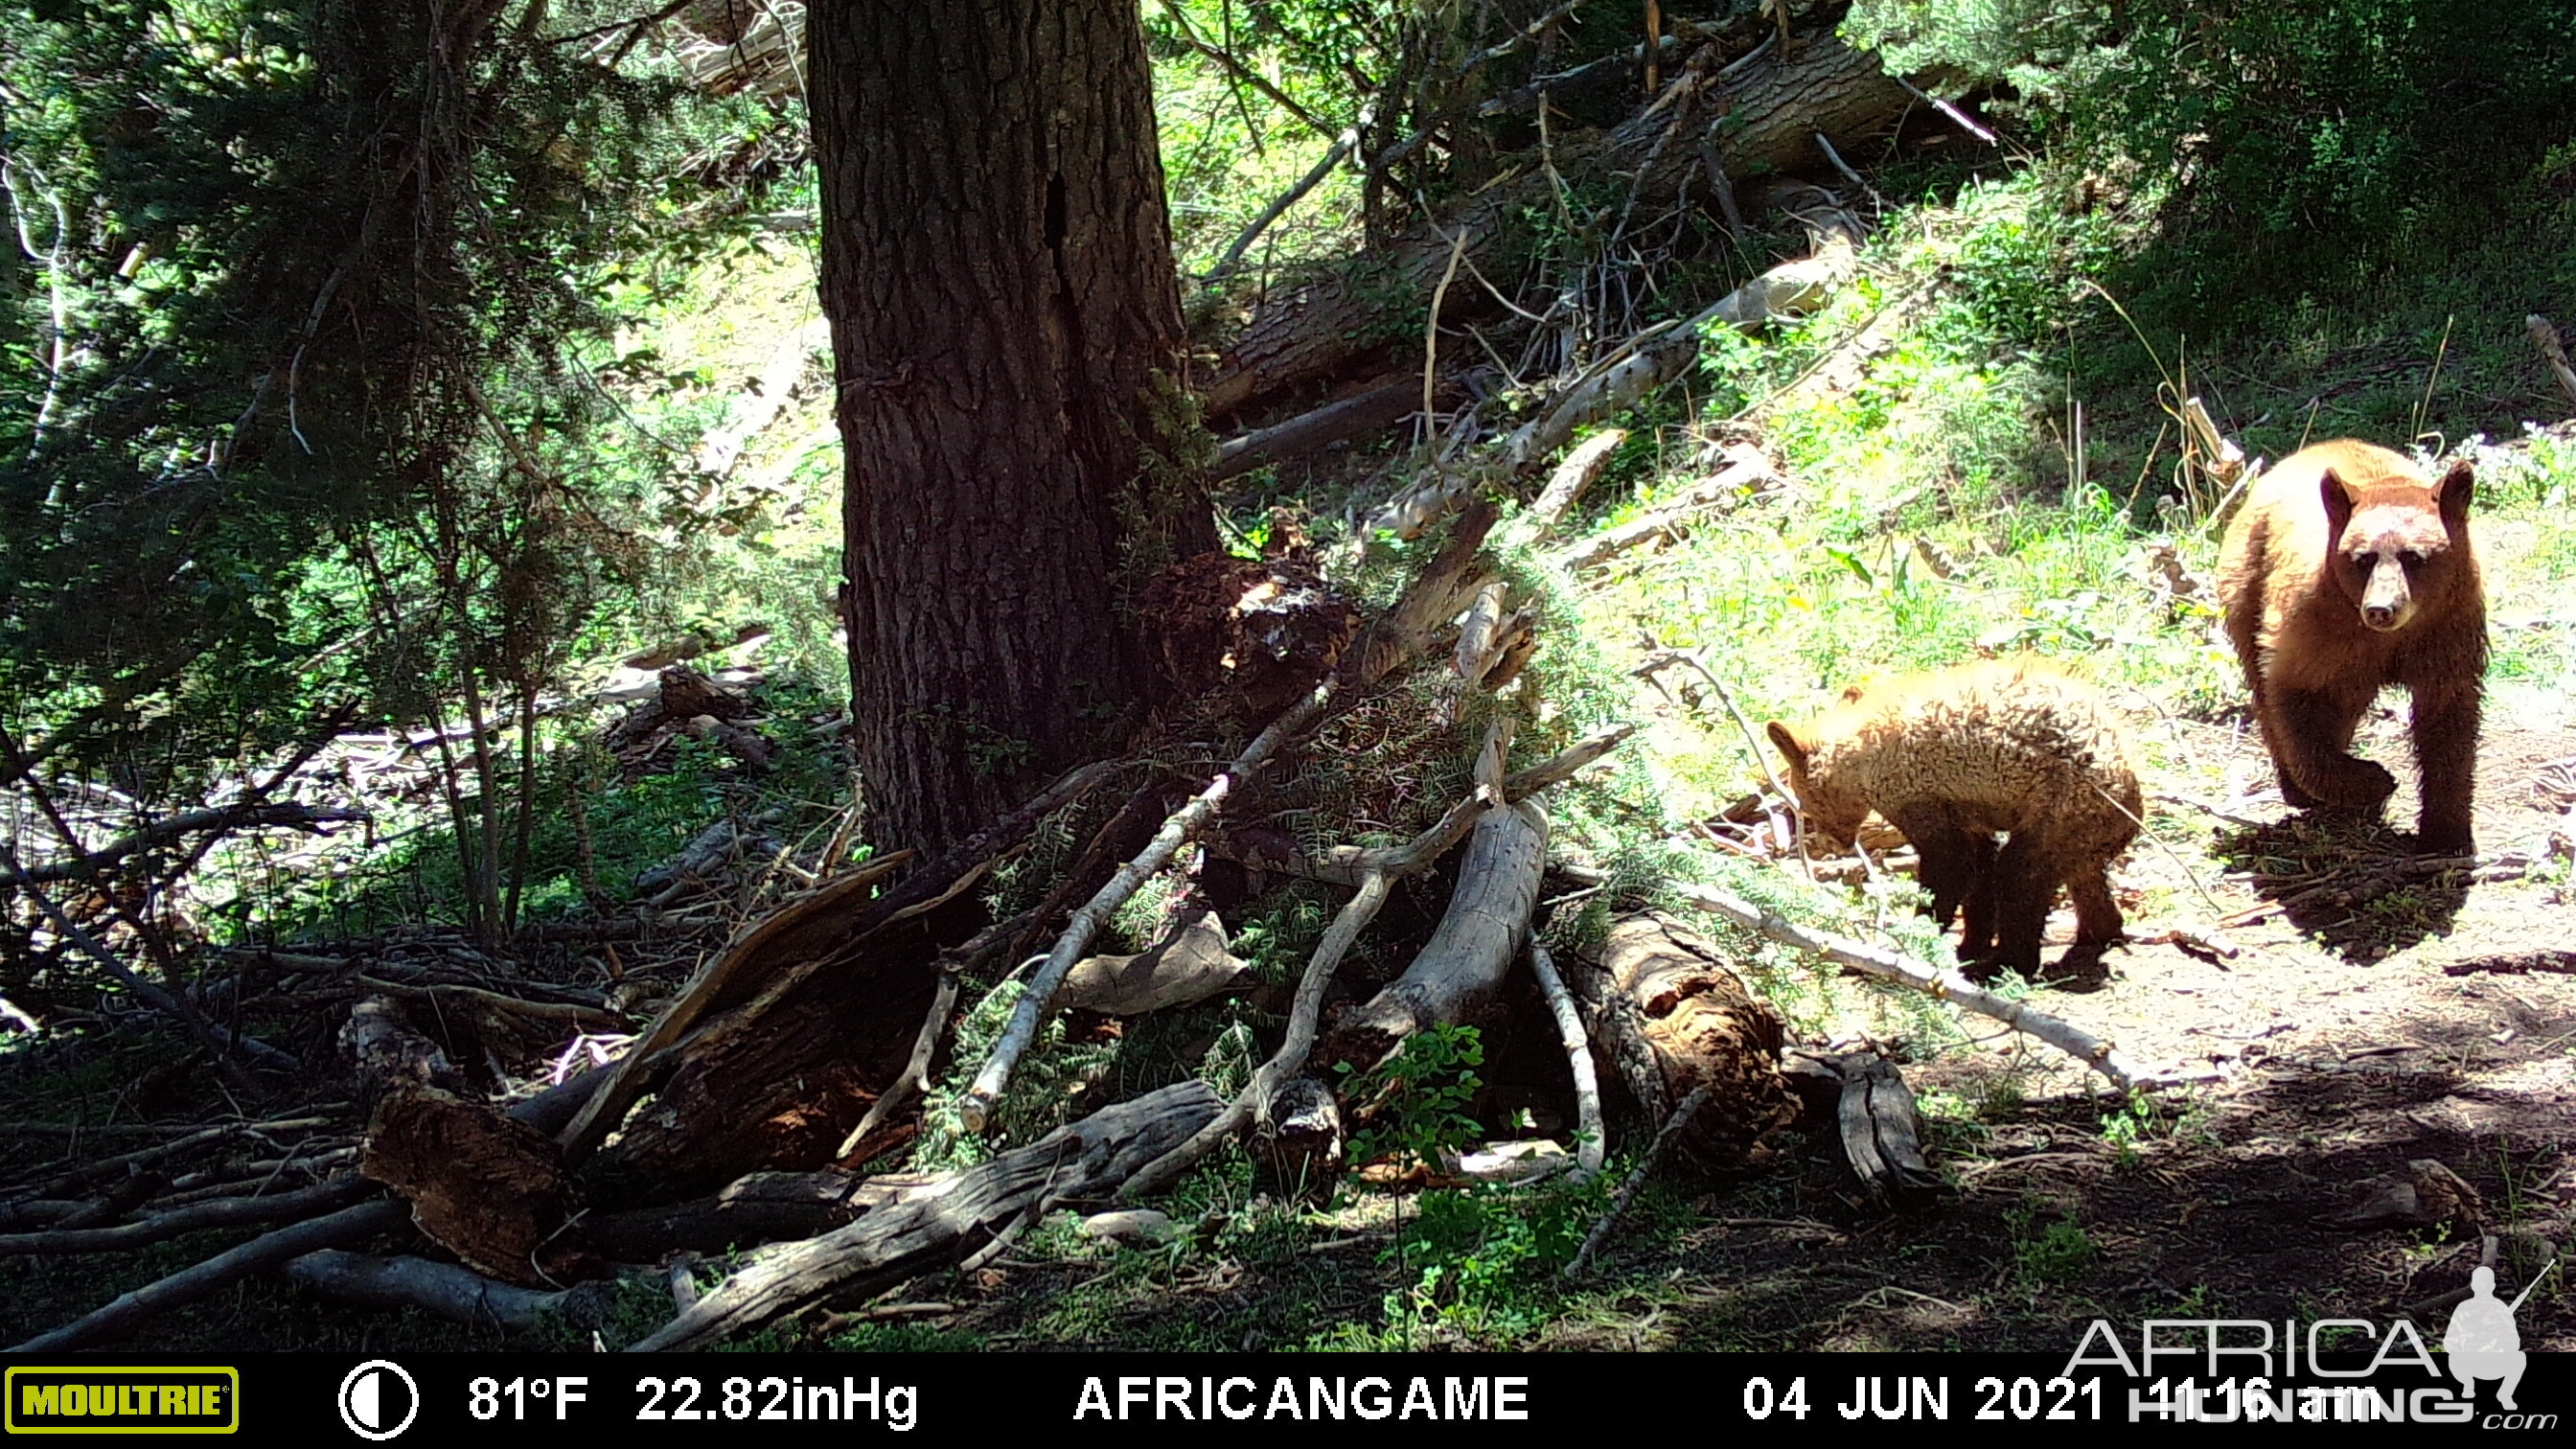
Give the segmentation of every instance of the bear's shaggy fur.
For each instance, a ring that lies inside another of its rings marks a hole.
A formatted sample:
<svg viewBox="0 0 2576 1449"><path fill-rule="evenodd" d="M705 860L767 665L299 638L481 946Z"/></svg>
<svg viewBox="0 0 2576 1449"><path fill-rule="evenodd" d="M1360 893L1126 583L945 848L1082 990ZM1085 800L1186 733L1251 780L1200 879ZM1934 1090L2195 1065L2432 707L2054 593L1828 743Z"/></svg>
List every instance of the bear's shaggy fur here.
<svg viewBox="0 0 2576 1449"><path fill-rule="evenodd" d="M2472 795L2487 644L2482 578L2466 527L2474 477L2464 459L2433 480L2402 454L2358 441L2340 439L2296 452L2258 479L2225 536L2218 579L2226 626L2252 691L2254 711L2289 805L2377 813L2396 786L2387 769L2349 753L2356 727L2383 685L2404 685L2411 693L2413 742L2421 781L2417 847L2431 853L2467 853L2472 847Z"/></svg>
<svg viewBox="0 0 2576 1449"><path fill-rule="evenodd" d="M1934 914L1944 928L1965 907L1960 957L1983 975L2001 967L2036 976L2045 920L2061 883L2072 893L2079 932L2060 969L2078 975L2095 971L2104 950L2121 939L2123 920L2109 888L2108 869L2137 835L2144 799L2115 713L2094 689L2033 659L1973 663L1846 691L1843 704L1800 729L1773 722L1768 733L1789 764L1790 783L1811 826L1830 843L1847 844L1873 808L1915 845Z"/></svg>

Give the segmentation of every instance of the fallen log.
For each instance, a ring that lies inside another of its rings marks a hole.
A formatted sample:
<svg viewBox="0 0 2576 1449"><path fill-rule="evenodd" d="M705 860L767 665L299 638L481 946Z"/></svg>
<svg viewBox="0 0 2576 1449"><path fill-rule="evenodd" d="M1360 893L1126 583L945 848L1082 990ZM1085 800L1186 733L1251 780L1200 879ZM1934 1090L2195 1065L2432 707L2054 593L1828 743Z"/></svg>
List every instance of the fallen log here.
<svg viewBox="0 0 2576 1449"><path fill-rule="evenodd" d="M847 915L868 899L868 891L910 859L910 851L900 851L870 861L777 910L751 927L704 967L634 1042L564 1129L561 1138L569 1160L580 1161L613 1127L643 1089L638 1070L707 1014L748 999L775 958L798 956L837 932Z"/></svg>
<svg viewBox="0 0 2576 1449"><path fill-rule="evenodd" d="M359 1167L365 1177L392 1187L408 1200L413 1221L423 1233L481 1272L526 1286L555 1283L587 1272L591 1259L577 1231L583 1196L564 1168L558 1144L544 1133L487 1106L432 1087L413 1087L390 1092L377 1103Z"/></svg>
<svg viewBox="0 0 2576 1449"><path fill-rule="evenodd" d="M1797 169L1820 160L1814 138L1820 132L1840 146L1876 134L1900 117L1913 100L1870 56L1828 34L1808 37L1793 61L1753 66L1723 79L1697 73L1678 82L1674 103L1636 117L1593 140L1556 143L1550 167L1531 167L1523 176L1482 192L1449 217L1426 223L1389 246L1369 252L1301 288L1280 290L1233 341L1202 400L1208 417L1222 417L1273 393L1333 375L1361 357L1414 334L1418 313L1462 236L1468 261L1485 261L1526 210L1553 208L1551 171L1564 176L1631 176L1639 202L1663 202L1680 195L1685 177L1702 178L1711 155L1736 176ZM1460 320L1481 302L1481 293L1463 288L1453 291L1442 321Z"/></svg>
<svg viewBox="0 0 2576 1449"><path fill-rule="evenodd" d="M292 1259L284 1266L287 1277L301 1288L321 1296L369 1307L418 1308L457 1323L515 1334L535 1330L553 1318L569 1314L590 1318L606 1307L605 1284L586 1284L558 1291L531 1290L483 1277L464 1267L408 1255L381 1257L329 1247Z"/></svg>
<svg viewBox="0 0 2576 1449"><path fill-rule="evenodd" d="M1471 834L1451 902L1433 936L1400 977L1340 1021L1324 1046L1323 1061L1365 1070L1380 1063L1412 1035L1431 1026L1464 1023L1496 994L1524 938L1544 864L1548 827L1545 815L1532 803L1487 810Z"/></svg>
<svg viewBox="0 0 2576 1449"><path fill-rule="evenodd" d="M1419 407L1419 375L1399 372L1373 381L1347 396L1284 421L1222 442L1208 476L1211 482L1231 478L1277 462L1319 451L1332 444L1378 433L1413 413Z"/></svg>
<svg viewBox="0 0 2576 1449"><path fill-rule="evenodd" d="M1570 961L1567 971L1589 1015L1594 1039L1650 1123L1660 1128L1672 1119L1681 1100L1697 1094L1705 1098L1692 1127L1673 1144L1694 1166L1709 1172L1738 1172L1760 1167L1773 1153L1764 1139L1796 1118L1797 1104L1778 1068L1785 1030L1777 1014L1745 988L1710 942L1666 915L1649 912L1615 922L1596 962Z"/></svg>
<svg viewBox="0 0 2576 1449"><path fill-rule="evenodd" d="M1137 1168L1187 1137L1217 1111L1219 1102L1207 1085L1192 1079L1107 1108L927 1189L921 1195L874 1212L823 1236L768 1251L659 1330L633 1346L631 1352L697 1348L835 1298L866 1295L999 1244L1059 1205L1103 1198Z"/></svg>
<svg viewBox="0 0 2576 1449"><path fill-rule="evenodd" d="M973 886L996 862L1022 845L1043 820L1131 767L1108 760L1070 771L1017 810L869 900L864 889L836 880L747 930L626 1057L613 1114L602 1102L566 1141L577 1155L624 1119L621 1139L584 1168L597 1190L651 1203L711 1191L753 1170L821 1168L904 1068L944 973L935 938L917 922ZM657 1094L650 1111L630 1112L635 1097L650 1088Z"/></svg>
<svg viewBox="0 0 2576 1449"><path fill-rule="evenodd" d="M932 1178L864 1178L829 1168L810 1172L759 1172L746 1175L714 1194L674 1204L594 1215L584 1223L589 1240L602 1256L618 1262L654 1262L675 1251L715 1254L765 1243L812 1238L849 1223L866 1212L927 1191Z"/></svg>

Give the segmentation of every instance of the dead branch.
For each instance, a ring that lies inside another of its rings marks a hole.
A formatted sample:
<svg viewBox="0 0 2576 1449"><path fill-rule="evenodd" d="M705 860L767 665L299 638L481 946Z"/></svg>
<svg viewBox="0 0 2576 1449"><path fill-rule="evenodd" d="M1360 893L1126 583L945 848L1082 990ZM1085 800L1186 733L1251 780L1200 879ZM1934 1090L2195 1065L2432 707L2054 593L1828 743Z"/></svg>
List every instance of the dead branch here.
<svg viewBox="0 0 2576 1449"><path fill-rule="evenodd" d="M1433 1025L1460 1023L1494 994L1524 938L1544 862L1548 819L1533 803L1491 808L1474 826L1449 907L1431 937L1406 971L1377 995L1342 1019L1326 1049L1326 1059L1365 1069L1381 1061L1411 1035Z"/></svg>
<svg viewBox="0 0 2576 1449"><path fill-rule="evenodd" d="M571 1306L597 1299L600 1295L593 1285L549 1292L526 1289L487 1278L461 1266L408 1255L381 1257L332 1248L310 1252L285 1263L286 1276L300 1287L324 1297L376 1308L418 1308L454 1322L516 1334L530 1331Z"/></svg>
<svg viewBox="0 0 2576 1449"><path fill-rule="evenodd" d="M1600 1245L1627 1209L1666 1147L1688 1124L1709 1096L1709 1086L1701 1085L1684 1098L1664 1124L1636 1167L1622 1184L1610 1207L1589 1233L1575 1256L1566 1265L1562 1275L1569 1281L1579 1278Z"/></svg>
<svg viewBox="0 0 2576 1449"><path fill-rule="evenodd" d="M1356 895L1343 907L1311 955L1292 1006L1287 1032L1280 1049L1256 1071L1252 1082L1223 1111L1166 1154L1151 1161L1129 1177L1116 1194L1120 1201L1136 1201L1168 1185L1251 1119L1257 1107L1266 1106L1280 1084L1300 1070L1311 1046L1325 990L1342 957L1385 902L1390 876L1386 871L1373 871L1364 878Z"/></svg>
<svg viewBox="0 0 2576 1449"><path fill-rule="evenodd" d="M982 1132L1020 1057L1028 1050L1072 966L1110 914L1214 819L1224 799L1237 784L1257 774L1289 738L1318 718L1344 689L1366 689L1421 647L1431 631L1461 608L1460 594L1471 587L1470 569L1476 552L1499 514L1490 503L1479 503L1460 518L1449 541L1395 605L1344 656L1334 674L1260 733L1227 768L1171 816L1139 855L1125 864L1074 916L1018 1000L1000 1038L959 1105L960 1118L970 1131Z"/></svg>
<svg viewBox="0 0 2576 1449"><path fill-rule="evenodd" d="M695 1348L827 1300L879 1290L1003 1241L1062 1202L1097 1199L1201 1125L1219 1106L1207 1085L1192 1079L1113 1106L950 1178L938 1188L867 1215L831 1233L763 1255L631 1351Z"/></svg>
<svg viewBox="0 0 2576 1449"><path fill-rule="evenodd" d="M270 1232L214 1258L131 1291L80 1319L10 1347L6 1352L22 1354L65 1351L117 1336L168 1310L212 1295L249 1276L318 1249L347 1245L402 1226L407 1219L402 1205L389 1201L373 1201Z"/></svg>
<svg viewBox="0 0 2576 1449"><path fill-rule="evenodd" d="M1297 183L1277 198L1257 217L1242 230L1202 280L1207 285L1217 284L1231 274L1254 242L1283 214L1324 180L1357 146L1359 135L1355 127L1343 131L1332 147Z"/></svg>
<svg viewBox="0 0 2576 1449"><path fill-rule="evenodd" d="M1132 1201L1161 1190L1259 1113L1267 1113L1280 1090L1302 1070L1313 1044L1325 994L1343 956L1382 907L1392 882L1428 868L1462 839L1489 804L1480 797L1461 802L1432 827L1402 847L1362 849L1345 846L1332 853L1336 861L1316 871L1323 879L1339 878L1322 871L1350 872L1358 893L1340 910L1312 953L1297 988L1280 1048L1255 1071L1250 1083L1225 1110L1171 1152L1139 1169L1119 1190L1120 1201Z"/></svg>
<svg viewBox="0 0 2576 1449"><path fill-rule="evenodd" d="M1163 7L1186 43L1194 50L1243 83L1251 85L1316 134L1322 136L1334 135L1336 130L1287 94L1258 69L1244 64L1225 49L1201 37L1176 0L1163 0Z"/></svg>
<svg viewBox="0 0 2576 1449"><path fill-rule="evenodd" d="M1453 528L1449 541L1389 611L1372 626L1345 656L1340 671L1358 689L1370 688L1423 647L1432 634L1461 611L1479 584L1474 558L1500 514L1492 503L1480 500L1463 510Z"/></svg>
<svg viewBox="0 0 2576 1449"><path fill-rule="evenodd" d="M1558 554L1555 562L1569 572L1596 566L1624 552L1661 537L1684 522L1692 514L1733 497L1776 476L1769 463L1755 450L1739 445L1728 449L1728 464L1715 475L1672 499L1665 506L1620 526L1600 532Z"/></svg>
<svg viewBox="0 0 2576 1449"><path fill-rule="evenodd" d="M363 811L286 802L238 804L179 813L156 820L104 847L72 859L45 863L21 870L13 864L0 871L0 891L25 881L41 883L95 878L137 852L168 843L186 835L208 832L220 835L251 828L311 829L325 823L363 821L369 817Z"/></svg>
<svg viewBox="0 0 2576 1449"><path fill-rule="evenodd" d="M1545 946L1534 937L1528 942L1531 965L1560 1033L1561 1045L1566 1052L1575 1087L1578 1112L1577 1164L1570 1179L1578 1185L1601 1172L1606 1144L1599 1089L1588 1039L1577 1009Z"/></svg>
<svg viewBox="0 0 2576 1449"><path fill-rule="evenodd" d="M1552 453L1583 426L1618 413L1683 375L1696 361L1704 330L1724 324L1748 332L1817 310L1856 269L1857 258L1849 239L1837 232L1824 238L1815 255L1774 266L1690 319L1653 328L1631 340L1626 348L1559 393L1548 409L1513 436L1503 455L1515 472Z"/></svg>
<svg viewBox="0 0 2576 1449"><path fill-rule="evenodd" d="M855 1152L862 1141L926 1083L930 1065L959 991L959 979L956 969L944 967L904 1070L879 1096L857 1126L843 1140L833 1154L836 1160Z"/></svg>
<svg viewBox="0 0 2576 1449"><path fill-rule="evenodd" d="M1993 1019L2068 1054L2124 1091L2154 1085L2156 1078L2126 1063L2112 1044L2062 1020L1993 994L1954 971L1935 968L1885 949L1839 938L1795 923L1726 892L1704 885L1677 882L1672 888L1684 902L1868 976L1917 989ZM1562 865L1555 867L1570 878L1598 883L1598 872Z"/></svg>
<svg viewBox="0 0 2576 1449"><path fill-rule="evenodd" d="M2183 432L2185 465L2203 473L2220 491L2219 501L2210 509L2206 527L2217 528L2231 512L2234 504L2261 470L2259 463L2250 464L2243 450L2220 431L2199 396L2185 398L2177 414Z"/></svg>
<svg viewBox="0 0 2576 1449"><path fill-rule="evenodd" d="M1570 779L1624 742L1635 733L1637 726L1628 723L1585 737L1546 761L1506 777L1503 783L1504 799L1516 802L1534 796Z"/></svg>
<svg viewBox="0 0 2576 1449"><path fill-rule="evenodd" d="M230 1053L236 1047L247 1057L289 1071L301 1071L301 1063L292 1055L248 1036L240 1036L205 1018L184 996L176 996L137 975L92 935L69 918L28 874L8 847L0 845L0 866L37 906L55 930L95 960L129 992L155 1010L175 1020L214 1052L219 1066L240 1085L248 1084Z"/></svg>
<svg viewBox="0 0 2576 1449"><path fill-rule="evenodd" d="M1206 827L1236 783L1255 776L1287 738L1323 711L1335 691L1329 680L1268 727L1229 766L1168 820L1142 852L1128 862L1076 913L1017 1002L1000 1038L959 1105L960 1118L970 1131L982 1132L1021 1055L1027 1050L1077 959L1116 908L1166 865L1179 847Z"/></svg>
<svg viewBox="0 0 2576 1449"><path fill-rule="evenodd" d="M926 1193L939 1179L906 1177L861 1178L835 1168L808 1172L759 1171L735 1180L714 1194L674 1204L592 1215L583 1225L598 1251L616 1261L651 1262L677 1251L719 1253L756 1244L807 1239L845 1225L862 1214Z"/></svg>
<svg viewBox="0 0 2576 1449"><path fill-rule="evenodd" d="M1629 437L1625 429L1610 428L1600 431L1574 447L1558 465L1546 485L1521 521L1521 527L1533 541L1544 537L1605 468L1612 454Z"/></svg>
<svg viewBox="0 0 2576 1449"><path fill-rule="evenodd" d="M1473 687L1494 664L1498 637L1503 625L1507 585L1498 579L1481 588L1460 622L1459 635L1453 652L1452 672L1458 685Z"/></svg>
<svg viewBox="0 0 2576 1449"><path fill-rule="evenodd" d="M146 1217L141 1221L106 1227L65 1229L0 1236L0 1256L73 1254L112 1251L147 1245L209 1228L302 1220L321 1210L338 1208L378 1191L375 1184L353 1176L330 1180L308 1188L271 1195L220 1199Z"/></svg>
<svg viewBox="0 0 2576 1449"><path fill-rule="evenodd" d="M289 1131L307 1131L330 1126L332 1118L317 1115L298 1118L227 1124L193 1130L177 1140L88 1163L55 1176L32 1189L32 1197L55 1197L70 1193L91 1182L121 1176L209 1144L236 1136Z"/></svg>
<svg viewBox="0 0 2576 1449"><path fill-rule="evenodd" d="M462 984L436 983L425 986L407 985L363 974L356 978L359 985L402 999L436 1001L466 1001L518 1016L537 1019L568 1021L589 1029L613 1032L632 1031L634 1023L612 1011L572 1002L538 1001Z"/></svg>

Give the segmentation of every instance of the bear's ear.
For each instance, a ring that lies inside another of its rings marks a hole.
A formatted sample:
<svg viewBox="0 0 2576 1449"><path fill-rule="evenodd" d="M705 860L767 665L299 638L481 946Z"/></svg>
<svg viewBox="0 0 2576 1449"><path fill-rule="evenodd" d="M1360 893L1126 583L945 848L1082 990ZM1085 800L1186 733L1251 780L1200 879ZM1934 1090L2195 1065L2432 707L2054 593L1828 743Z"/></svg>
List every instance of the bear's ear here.
<svg viewBox="0 0 2576 1449"><path fill-rule="evenodd" d="M2445 524L2455 530L2465 523L2474 489L2473 468L2467 458L2453 462L2449 469L2434 485L2434 494Z"/></svg>
<svg viewBox="0 0 2576 1449"><path fill-rule="evenodd" d="M2320 492L2329 525L2329 546L2339 539L2354 513L2353 501L2344 482L2331 467L2322 472L2320 480Z"/></svg>
<svg viewBox="0 0 2576 1449"><path fill-rule="evenodd" d="M1781 722L1772 721L1766 727L1769 738L1794 767L1802 769L1807 765L1809 752L1790 729Z"/></svg>

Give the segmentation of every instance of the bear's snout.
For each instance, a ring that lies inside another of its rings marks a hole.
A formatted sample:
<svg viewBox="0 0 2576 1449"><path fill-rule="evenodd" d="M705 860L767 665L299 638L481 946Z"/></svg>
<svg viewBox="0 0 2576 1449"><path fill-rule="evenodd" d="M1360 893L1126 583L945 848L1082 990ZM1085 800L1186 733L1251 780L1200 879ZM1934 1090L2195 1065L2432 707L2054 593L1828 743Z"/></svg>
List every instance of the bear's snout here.
<svg viewBox="0 0 2576 1449"><path fill-rule="evenodd" d="M2403 569L2394 559L2382 559L2372 571L2361 604L2363 623L2374 631L2387 632L2401 628L2412 615L2414 606Z"/></svg>

